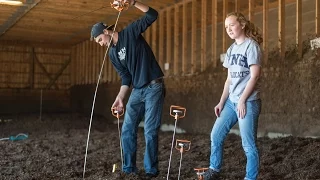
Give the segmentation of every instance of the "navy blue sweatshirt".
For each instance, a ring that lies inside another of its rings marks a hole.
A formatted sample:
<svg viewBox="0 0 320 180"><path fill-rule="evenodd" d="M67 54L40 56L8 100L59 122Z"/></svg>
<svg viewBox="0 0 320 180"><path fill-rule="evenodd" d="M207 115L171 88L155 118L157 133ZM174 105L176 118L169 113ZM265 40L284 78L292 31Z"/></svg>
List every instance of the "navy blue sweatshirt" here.
<svg viewBox="0 0 320 180"><path fill-rule="evenodd" d="M118 33L118 41L116 45L111 47L109 52L109 56L113 65L120 76L122 80L122 85L134 86L132 88L141 88L149 83L153 80L161 77L164 75L150 47L141 34L156 20L158 16L158 12L150 7L144 16L134 22L130 24L124 29Z"/></svg>

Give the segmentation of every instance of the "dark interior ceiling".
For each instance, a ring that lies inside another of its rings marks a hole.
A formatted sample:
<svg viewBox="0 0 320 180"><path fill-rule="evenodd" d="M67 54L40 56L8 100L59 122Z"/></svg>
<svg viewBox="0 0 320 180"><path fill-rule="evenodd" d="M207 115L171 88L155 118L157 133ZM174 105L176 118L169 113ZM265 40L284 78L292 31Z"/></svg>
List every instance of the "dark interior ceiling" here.
<svg viewBox="0 0 320 180"><path fill-rule="evenodd" d="M30 0L23 0L23 4L19 6L5 5L0 3L0 44L12 44L45 45L49 45L65 47L74 45L90 38L90 30L93 24L100 21L107 23L115 23L118 13L115 9L111 8L110 4L114 0ZM128 10L122 12L119 19L118 26L122 27L141 16L142 12L134 8L129 8ZM181 0L140 0L140 1L158 10L173 5Z"/></svg>

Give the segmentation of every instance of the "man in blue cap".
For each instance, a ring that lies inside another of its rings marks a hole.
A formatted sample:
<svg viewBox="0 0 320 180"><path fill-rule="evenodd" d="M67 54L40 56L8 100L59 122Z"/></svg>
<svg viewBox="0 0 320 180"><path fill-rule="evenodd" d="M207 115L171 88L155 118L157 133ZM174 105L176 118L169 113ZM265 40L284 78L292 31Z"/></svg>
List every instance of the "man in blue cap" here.
<svg viewBox="0 0 320 180"><path fill-rule="evenodd" d="M124 99L131 85L133 87L131 94L127 102L121 136L124 160L122 170L125 174L133 173L137 173L136 161L137 141L137 132L140 121L144 118L144 133L146 146L144 156L144 168L147 177L155 177L159 174L158 165L158 134L160 126L165 92L165 87L163 81L163 73L150 47L141 34L158 18L158 12L152 8L140 2L133 0L127 0L130 6L134 6L146 14L143 17L130 24L124 29L118 32L113 32L113 26L108 26L102 23L95 24L92 28L91 35L95 42L103 46L109 46L110 41L109 57L112 63L122 80L122 84L119 92L112 106L119 111L123 111L124 103Z"/></svg>

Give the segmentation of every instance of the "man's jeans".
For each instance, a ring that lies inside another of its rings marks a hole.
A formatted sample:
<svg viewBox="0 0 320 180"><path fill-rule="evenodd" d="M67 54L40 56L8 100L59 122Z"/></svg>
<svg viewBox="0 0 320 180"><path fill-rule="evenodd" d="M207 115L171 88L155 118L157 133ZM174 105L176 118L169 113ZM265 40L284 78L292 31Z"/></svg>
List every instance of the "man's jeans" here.
<svg viewBox="0 0 320 180"><path fill-rule="evenodd" d="M253 180L257 179L259 168L259 157L258 150L256 144L257 133L258 119L261 109L261 100L247 101L246 104L246 114L244 119L240 119L237 112L237 103L231 102L229 98L225 103L223 110L221 112L220 117L218 117L213 127L211 134L211 149L210 164L210 168L218 172L220 171L222 162L223 154L223 144L226 137L232 127L238 122L242 141L242 146L245 152L247 158L246 171L246 175L245 179L249 180Z"/></svg>
<svg viewBox="0 0 320 180"><path fill-rule="evenodd" d="M144 166L146 173L157 174L158 172L158 134L160 126L164 99L165 88L163 83L154 83L146 86L140 89L133 89L131 93L130 97L126 106L124 121L122 128L122 134L121 136L122 140L124 161L123 164L123 171L126 173L137 173L136 161L137 141L137 132L140 121L144 118L144 128L145 144L146 144L144 156Z"/></svg>

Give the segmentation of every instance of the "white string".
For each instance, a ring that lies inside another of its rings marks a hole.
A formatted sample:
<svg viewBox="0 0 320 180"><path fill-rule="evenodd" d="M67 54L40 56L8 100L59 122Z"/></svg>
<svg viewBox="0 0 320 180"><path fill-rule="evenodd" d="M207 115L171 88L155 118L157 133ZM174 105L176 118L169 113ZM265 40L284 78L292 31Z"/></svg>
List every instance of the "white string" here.
<svg viewBox="0 0 320 180"><path fill-rule="evenodd" d="M171 160L172 156L172 152L174 144L175 134L177 122L178 117L177 119L176 117L175 123L174 130L173 134L172 143L170 154L169 162L167 176L167 180L169 180L170 168ZM177 115L176 116L177 118Z"/></svg>
<svg viewBox="0 0 320 180"><path fill-rule="evenodd" d="M112 34L106 50L102 64L98 78L94 95L92 106L90 120L88 134L86 146L85 158L84 165L83 175L83 179L85 178L86 162L88 149L89 143L90 132L91 130L92 120L94 109L96 99L97 91L100 81L103 70L103 69L105 62L107 54L108 51L113 38L114 33L118 22L118 20L120 16L121 11L120 10L114 27L113 32Z"/></svg>
<svg viewBox="0 0 320 180"><path fill-rule="evenodd" d="M179 169L178 180L180 179L180 174L182 161L182 151L181 151L180 164ZM183 148L182 146L181 148Z"/></svg>
<svg viewBox="0 0 320 180"><path fill-rule="evenodd" d="M117 116L118 118L118 131L119 135L120 147L121 161L122 166L121 169L123 169L123 155L122 148L121 133L120 128L119 115Z"/></svg>

